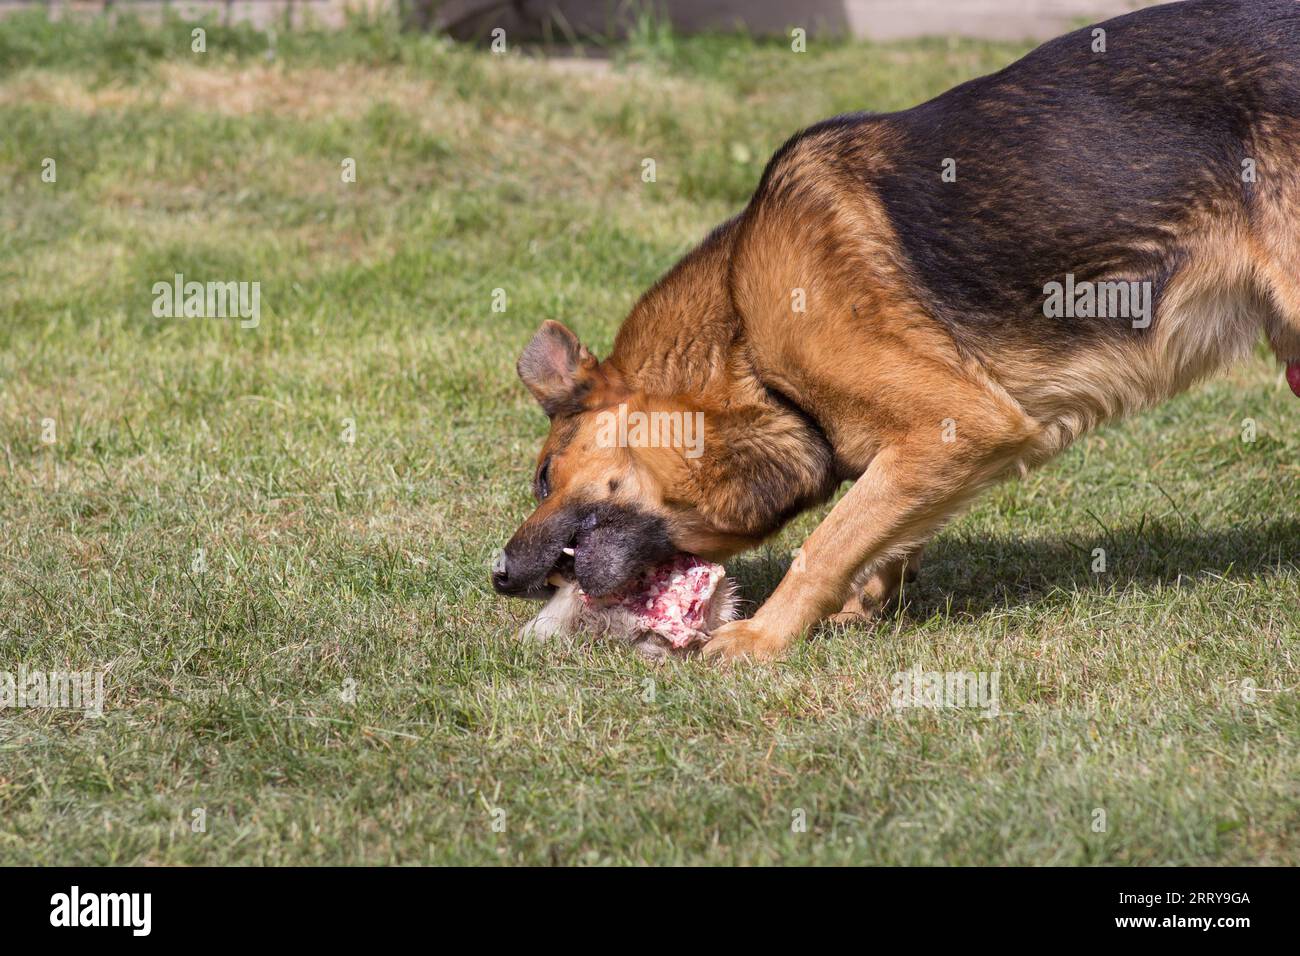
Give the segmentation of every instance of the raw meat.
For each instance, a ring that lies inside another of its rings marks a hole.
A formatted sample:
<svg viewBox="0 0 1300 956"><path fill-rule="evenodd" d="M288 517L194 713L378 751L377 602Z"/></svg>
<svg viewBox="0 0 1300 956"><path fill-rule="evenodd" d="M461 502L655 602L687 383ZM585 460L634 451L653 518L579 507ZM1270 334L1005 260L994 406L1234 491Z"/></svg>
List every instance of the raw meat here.
<svg viewBox="0 0 1300 956"><path fill-rule="evenodd" d="M556 578L557 592L521 633L540 638L583 630L627 640L648 656L659 659L674 651L684 652L704 644L713 629L735 616L734 587L721 566L685 553L651 568L617 592L596 599L585 593L576 582Z"/></svg>

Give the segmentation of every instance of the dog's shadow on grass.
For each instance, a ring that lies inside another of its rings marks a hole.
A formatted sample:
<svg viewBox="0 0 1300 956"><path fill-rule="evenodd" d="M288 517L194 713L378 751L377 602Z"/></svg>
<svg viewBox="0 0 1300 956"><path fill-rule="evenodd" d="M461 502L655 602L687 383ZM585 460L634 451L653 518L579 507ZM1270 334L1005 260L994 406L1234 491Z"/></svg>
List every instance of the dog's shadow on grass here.
<svg viewBox="0 0 1300 956"><path fill-rule="evenodd" d="M1300 568L1300 520L1287 517L1225 529L1143 523L1096 535L1072 537L981 537L971 534L943 534L925 549L919 580L906 586L905 614L920 619L950 611L953 615L977 618L993 611L1032 605L1056 605L1082 592L1122 591L1159 585L1189 588L1208 575L1244 581ZM729 571L738 583L743 617L749 615L771 594L789 566L790 557L769 548L730 562Z"/></svg>

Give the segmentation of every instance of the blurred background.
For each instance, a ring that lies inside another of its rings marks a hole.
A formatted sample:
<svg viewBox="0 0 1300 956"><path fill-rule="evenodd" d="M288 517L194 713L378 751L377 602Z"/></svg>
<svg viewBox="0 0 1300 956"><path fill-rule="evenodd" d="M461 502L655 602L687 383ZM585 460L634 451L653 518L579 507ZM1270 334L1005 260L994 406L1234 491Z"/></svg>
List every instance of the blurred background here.
<svg viewBox="0 0 1300 956"><path fill-rule="evenodd" d="M342 24L352 12L399 11L401 22L409 28L440 31L462 40L482 39L498 26L515 38L573 43L626 37L643 27L648 17L670 24L678 34L742 30L757 36L784 34L793 26L803 26L809 36L885 40L944 34L993 39L1046 39L1084 21L1099 20L1151 4L1155 0L204 0L170 3L159 0L0 0L0 9L45 7L52 18L128 8L144 15L170 10L187 19L217 14L224 22L248 22L260 26L309 22L324 26Z"/></svg>

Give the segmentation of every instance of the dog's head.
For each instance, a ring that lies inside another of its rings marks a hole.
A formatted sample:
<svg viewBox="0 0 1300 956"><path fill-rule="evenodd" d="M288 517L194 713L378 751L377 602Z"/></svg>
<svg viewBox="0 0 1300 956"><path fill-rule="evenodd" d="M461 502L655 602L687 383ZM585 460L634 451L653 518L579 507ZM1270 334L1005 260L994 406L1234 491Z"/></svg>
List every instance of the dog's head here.
<svg viewBox="0 0 1300 956"><path fill-rule="evenodd" d="M607 595L651 566L681 551L718 561L757 543L786 519L772 508L771 480L765 485L765 466L757 461L747 468L735 458L759 438L754 432L683 397L649 396L629 386L617 368L599 361L559 322L547 321L525 349L517 365L519 375L551 420L550 432L537 459L532 488L539 505L517 530L493 567L492 584L499 593L524 597L546 597L553 588L547 582L555 573L578 582L592 596Z"/></svg>

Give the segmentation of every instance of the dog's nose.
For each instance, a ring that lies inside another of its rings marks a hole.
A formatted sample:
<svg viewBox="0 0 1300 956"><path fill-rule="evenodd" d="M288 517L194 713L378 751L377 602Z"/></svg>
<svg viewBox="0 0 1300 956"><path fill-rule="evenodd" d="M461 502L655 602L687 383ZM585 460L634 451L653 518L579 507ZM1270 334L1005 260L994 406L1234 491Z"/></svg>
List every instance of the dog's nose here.
<svg viewBox="0 0 1300 956"><path fill-rule="evenodd" d="M496 591L503 594L508 592L510 587L510 578L506 553L503 549L498 554L493 564L491 576L492 585Z"/></svg>

